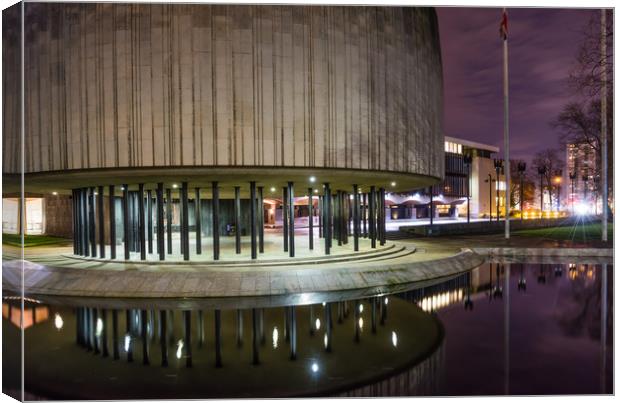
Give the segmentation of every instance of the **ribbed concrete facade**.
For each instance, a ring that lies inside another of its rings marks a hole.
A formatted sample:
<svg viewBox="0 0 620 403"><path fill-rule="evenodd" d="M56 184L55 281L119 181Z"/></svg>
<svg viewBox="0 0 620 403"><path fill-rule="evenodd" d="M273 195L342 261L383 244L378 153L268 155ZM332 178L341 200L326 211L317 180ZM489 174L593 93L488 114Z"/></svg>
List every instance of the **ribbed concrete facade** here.
<svg viewBox="0 0 620 403"><path fill-rule="evenodd" d="M102 168L153 167L178 166L336 168L399 172L439 178L443 176L442 73L437 21L434 9L393 7L250 6L26 3L25 98L26 112L25 173ZM4 173L19 172L17 85L4 85ZM16 81L19 64L5 62L4 83ZM17 34L5 28L4 43L19 44ZM5 59L16 50L5 47Z"/></svg>

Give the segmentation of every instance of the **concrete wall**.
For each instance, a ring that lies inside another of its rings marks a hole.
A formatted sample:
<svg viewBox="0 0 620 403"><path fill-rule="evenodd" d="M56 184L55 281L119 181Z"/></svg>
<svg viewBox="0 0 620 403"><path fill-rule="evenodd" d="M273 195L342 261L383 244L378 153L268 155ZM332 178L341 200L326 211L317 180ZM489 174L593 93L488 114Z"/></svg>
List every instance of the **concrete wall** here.
<svg viewBox="0 0 620 403"><path fill-rule="evenodd" d="M72 199L70 196L65 196L60 195L56 196L45 197L43 200L44 216L44 234L68 238L73 238L73 221L72 214L73 210Z"/></svg>
<svg viewBox="0 0 620 403"><path fill-rule="evenodd" d="M343 168L415 173L443 177L442 95L442 69L436 12L431 8L391 7L253 6L162 4L92 4L26 3L25 32L26 173L100 168L178 166L263 166ZM18 99L19 63L4 64L4 107L4 172L17 173L19 165ZM17 55L19 24L8 24L3 31L4 59Z"/></svg>

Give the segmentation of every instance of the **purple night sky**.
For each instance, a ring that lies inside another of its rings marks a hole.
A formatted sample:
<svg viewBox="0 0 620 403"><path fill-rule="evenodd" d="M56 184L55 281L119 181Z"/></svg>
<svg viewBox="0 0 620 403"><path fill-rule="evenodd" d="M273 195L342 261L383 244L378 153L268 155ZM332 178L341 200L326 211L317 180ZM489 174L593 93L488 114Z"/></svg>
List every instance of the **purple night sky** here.
<svg viewBox="0 0 620 403"><path fill-rule="evenodd" d="M572 94L567 86L566 80L574 62L583 31L595 10L574 9L516 8L508 10L509 66L510 99L510 144L511 158L521 158L529 161L533 154L540 149L558 146L558 133L549 125L563 106L571 100ZM461 8L437 7L439 21L444 75L444 130L446 135L499 146L503 154L502 45L499 33L501 8Z"/></svg>

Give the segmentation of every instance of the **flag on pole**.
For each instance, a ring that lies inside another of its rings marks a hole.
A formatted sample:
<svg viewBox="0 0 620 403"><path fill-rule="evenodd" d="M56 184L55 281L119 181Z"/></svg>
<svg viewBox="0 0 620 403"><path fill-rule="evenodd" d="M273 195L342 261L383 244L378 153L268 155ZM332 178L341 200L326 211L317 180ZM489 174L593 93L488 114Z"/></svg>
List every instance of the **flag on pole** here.
<svg viewBox="0 0 620 403"><path fill-rule="evenodd" d="M500 24L500 28L499 33L500 31L500 37L504 40L508 39L507 38L508 28L508 19L506 10L504 8L502 15L501 23Z"/></svg>

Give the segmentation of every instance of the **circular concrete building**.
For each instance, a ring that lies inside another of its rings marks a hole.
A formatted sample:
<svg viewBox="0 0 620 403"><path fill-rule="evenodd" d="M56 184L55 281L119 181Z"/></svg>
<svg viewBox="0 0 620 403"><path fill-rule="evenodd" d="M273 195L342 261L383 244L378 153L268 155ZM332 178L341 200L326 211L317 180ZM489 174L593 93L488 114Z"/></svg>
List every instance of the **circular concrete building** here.
<svg viewBox="0 0 620 403"><path fill-rule="evenodd" d="M264 231L243 223L261 215L249 201L259 197L283 213L265 213L263 222L277 227L278 217L293 237L294 218L322 216L330 222L323 232L333 230L334 215L356 223L341 226L335 232L361 232L361 220L374 220L376 232L381 232L383 191L405 191L431 185L443 176L442 71L437 20L434 9L397 7L265 6L26 3L24 19L25 152L23 162L26 194L69 199L71 232L76 234L76 253L83 255L91 242L112 244L155 234L178 209L181 251L190 225L205 235L212 235L212 228L232 224L241 235ZM4 164L5 186L16 191L21 167L19 65L19 9L4 13ZM230 201L232 218L213 217ZM297 196L306 196L307 211L296 211ZM129 251L145 250L138 242ZM136 220L137 230L127 232Z"/></svg>

